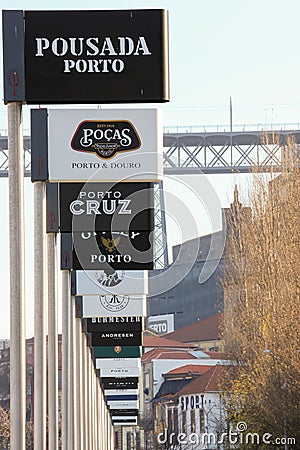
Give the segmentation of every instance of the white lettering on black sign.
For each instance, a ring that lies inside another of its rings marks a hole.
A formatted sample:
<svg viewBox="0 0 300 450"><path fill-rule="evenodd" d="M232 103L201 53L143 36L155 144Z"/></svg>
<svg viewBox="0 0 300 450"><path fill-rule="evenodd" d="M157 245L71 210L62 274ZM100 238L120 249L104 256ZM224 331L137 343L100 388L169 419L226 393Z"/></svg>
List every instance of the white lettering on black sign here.
<svg viewBox="0 0 300 450"><path fill-rule="evenodd" d="M51 40L45 37L35 37L36 48L35 57L43 57L50 53L55 57L64 58L67 54L78 58L69 58L63 59L63 63L61 69L63 73L69 73L73 72L82 73L107 73L111 72L118 73L122 72L125 68L125 60L119 58L133 55L138 57L151 55L145 36L140 36L135 40L127 36L121 36L116 38L104 37L91 37L87 38L79 37L71 37L67 38L57 37ZM103 58L91 59L85 57L99 57Z"/></svg>

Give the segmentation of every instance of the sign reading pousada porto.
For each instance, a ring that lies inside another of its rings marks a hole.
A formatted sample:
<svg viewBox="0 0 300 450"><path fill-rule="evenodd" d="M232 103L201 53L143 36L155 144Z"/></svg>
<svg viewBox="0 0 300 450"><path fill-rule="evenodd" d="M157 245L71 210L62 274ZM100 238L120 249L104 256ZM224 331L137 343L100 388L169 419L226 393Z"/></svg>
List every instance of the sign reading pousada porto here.
<svg viewBox="0 0 300 450"><path fill-rule="evenodd" d="M9 58L4 71L15 71L15 86L5 96L5 101L12 101L11 97L25 75L26 84L24 93L26 102L30 104L99 103L164 102L169 100L168 47L168 14L166 10L127 10L24 11L25 32L14 34L13 30L20 28L18 13L23 15L23 11L5 11L4 17L5 43L4 60L14 44L15 36L18 36L23 53L17 52L14 58ZM21 59L25 57L25 66L19 68ZM15 27L13 20L15 14L17 18ZM11 26L6 26L7 20Z"/></svg>
<svg viewBox="0 0 300 450"><path fill-rule="evenodd" d="M94 181L115 181L124 179L128 181L143 180L158 180L162 178L162 161L163 135L161 112L156 109L97 109L91 110L83 109L79 110L51 109L47 111L48 141L49 181L81 181L90 179ZM32 120L40 120L37 116L32 114ZM32 147L33 157L36 149Z"/></svg>

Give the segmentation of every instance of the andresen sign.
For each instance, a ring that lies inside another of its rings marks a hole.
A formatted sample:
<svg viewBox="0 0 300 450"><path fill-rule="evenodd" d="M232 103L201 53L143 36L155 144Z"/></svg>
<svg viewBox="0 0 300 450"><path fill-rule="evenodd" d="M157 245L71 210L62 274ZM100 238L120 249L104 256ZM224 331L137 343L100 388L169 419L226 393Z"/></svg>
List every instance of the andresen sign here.
<svg viewBox="0 0 300 450"><path fill-rule="evenodd" d="M169 101L168 46L168 14L166 10L129 10L59 11L25 11L25 59L25 70L21 62L14 65L5 64L5 80L10 71L15 74L14 79L22 79L25 71L25 100L28 104L99 103L162 102ZM4 29L9 31L4 37L5 44L4 58L10 60L9 54L13 47L15 38L13 32L14 27L8 26L4 22ZM22 13L22 11L5 11L5 19L10 21L14 13ZM12 101L9 91L4 101ZM20 60L22 55L18 55Z"/></svg>

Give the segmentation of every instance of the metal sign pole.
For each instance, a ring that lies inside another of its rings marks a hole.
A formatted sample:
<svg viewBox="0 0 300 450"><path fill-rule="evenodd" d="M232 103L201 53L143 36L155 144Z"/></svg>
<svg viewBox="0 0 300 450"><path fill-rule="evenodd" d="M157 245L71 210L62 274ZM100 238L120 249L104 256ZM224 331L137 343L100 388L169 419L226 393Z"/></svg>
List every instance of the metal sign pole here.
<svg viewBox="0 0 300 450"><path fill-rule="evenodd" d="M75 392L76 406L77 415L75 419L77 438L77 446L78 450L83 450L84 448L82 440L83 411L82 398L82 387L81 368L82 364L81 343L81 319L75 319L76 344L76 388Z"/></svg>
<svg viewBox="0 0 300 450"><path fill-rule="evenodd" d="M69 415L68 401L69 379L68 380L69 368L68 364L69 340L69 312L71 304L70 295L70 275L68 270L63 270L62 273L62 450L69 450L70 448L68 441L68 413Z"/></svg>
<svg viewBox="0 0 300 450"><path fill-rule="evenodd" d="M22 103L10 103L8 106L8 141L9 163L9 200L10 208L9 219L10 241L10 405L11 437L10 446L11 450L25 450L26 397L25 380L26 365L25 348L25 308L24 285L24 188L23 184L24 178L24 156L22 126Z"/></svg>
<svg viewBox="0 0 300 450"><path fill-rule="evenodd" d="M45 233L46 229L45 224L46 196L46 182L37 180L34 184L34 245L34 338L34 448L38 450L43 450L46 446L46 343L45 320L45 308L46 304L45 299Z"/></svg>
<svg viewBox="0 0 300 450"><path fill-rule="evenodd" d="M77 435L75 431L76 413L77 415L75 397L76 393L75 392L77 380L76 379L76 357L75 359L76 351L75 328L75 301L74 297L70 297L69 322L70 326L69 331L69 366L70 370L69 383L69 425L68 429L69 437L69 447L75 450L77 449Z"/></svg>
<svg viewBox="0 0 300 450"><path fill-rule="evenodd" d="M83 391L83 400L84 418L83 427L84 445L84 449L89 448L88 435L88 403L87 382L87 353L86 338L84 333L82 333L82 369Z"/></svg>
<svg viewBox="0 0 300 450"><path fill-rule="evenodd" d="M48 424L49 446L49 450L58 450L58 354L57 331L57 297L56 254L56 233L47 233L47 240L48 264Z"/></svg>

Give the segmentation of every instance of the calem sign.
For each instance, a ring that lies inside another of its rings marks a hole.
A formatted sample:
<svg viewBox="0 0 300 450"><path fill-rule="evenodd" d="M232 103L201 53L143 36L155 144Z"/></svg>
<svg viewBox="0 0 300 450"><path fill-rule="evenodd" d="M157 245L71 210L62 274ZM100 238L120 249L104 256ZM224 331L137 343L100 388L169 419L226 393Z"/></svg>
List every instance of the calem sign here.
<svg viewBox="0 0 300 450"><path fill-rule="evenodd" d="M169 101L168 44L168 14L166 10L155 9L149 10L41 11L25 11L25 66L26 100L28 104L99 103L163 102Z"/></svg>

